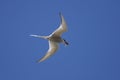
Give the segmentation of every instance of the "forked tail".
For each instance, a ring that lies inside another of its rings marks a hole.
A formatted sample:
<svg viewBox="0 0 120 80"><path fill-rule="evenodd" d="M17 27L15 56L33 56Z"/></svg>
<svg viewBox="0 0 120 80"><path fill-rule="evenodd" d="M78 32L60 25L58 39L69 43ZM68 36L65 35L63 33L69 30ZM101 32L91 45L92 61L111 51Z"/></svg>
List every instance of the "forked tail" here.
<svg viewBox="0 0 120 80"><path fill-rule="evenodd" d="M30 36L39 38L48 39L48 36L44 36L34 35L30 35Z"/></svg>

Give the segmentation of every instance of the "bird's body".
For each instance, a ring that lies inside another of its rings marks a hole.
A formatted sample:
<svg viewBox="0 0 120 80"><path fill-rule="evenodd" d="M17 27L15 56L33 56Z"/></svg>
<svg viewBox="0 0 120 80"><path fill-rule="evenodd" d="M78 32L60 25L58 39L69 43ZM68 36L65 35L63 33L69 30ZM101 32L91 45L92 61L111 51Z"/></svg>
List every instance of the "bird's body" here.
<svg viewBox="0 0 120 80"><path fill-rule="evenodd" d="M68 42L66 40L62 39L61 35L62 35L63 32L67 31L67 26L63 16L60 14L61 19L61 23L59 28L54 31L53 33L48 36L44 36L34 35L29 35L31 36L40 38L47 39L49 42L49 48L46 54L45 53L45 57L44 55L40 60L37 61L40 62L41 62L45 60L55 53L57 51L58 47L58 43L62 43L66 45L68 45Z"/></svg>
<svg viewBox="0 0 120 80"><path fill-rule="evenodd" d="M61 43L62 42L62 38L58 36L52 36L48 39L51 41L58 42L56 43Z"/></svg>

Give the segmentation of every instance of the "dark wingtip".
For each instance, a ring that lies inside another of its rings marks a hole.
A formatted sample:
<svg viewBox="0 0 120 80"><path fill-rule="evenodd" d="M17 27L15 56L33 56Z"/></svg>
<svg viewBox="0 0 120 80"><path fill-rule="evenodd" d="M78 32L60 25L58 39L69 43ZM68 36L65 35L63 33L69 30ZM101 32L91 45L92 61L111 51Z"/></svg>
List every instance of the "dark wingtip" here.
<svg viewBox="0 0 120 80"><path fill-rule="evenodd" d="M59 13L60 17L62 14L60 11Z"/></svg>
<svg viewBox="0 0 120 80"><path fill-rule="evenodd" d="M62 24L62 19L63 17L61 12L59 12L60 20L61 18L61 22Z"/></svg>
<svg viewBox="0 0 120 80"><path fill-rule="evenodd" d="M42 62L40 58L39 60L36 61L36 63L41 63Z"/></svg>
<svg viewBox="0 0 120 80"><path fill-rule="evenodd" d="M36 63L40 63L37 59Z"/></svg>
<svg viewBox="0 0 120 80"><path fill-rule="evenodd" d="M59 12L59 15L62 19L62 15L63 16L61 12Z"/></svg>

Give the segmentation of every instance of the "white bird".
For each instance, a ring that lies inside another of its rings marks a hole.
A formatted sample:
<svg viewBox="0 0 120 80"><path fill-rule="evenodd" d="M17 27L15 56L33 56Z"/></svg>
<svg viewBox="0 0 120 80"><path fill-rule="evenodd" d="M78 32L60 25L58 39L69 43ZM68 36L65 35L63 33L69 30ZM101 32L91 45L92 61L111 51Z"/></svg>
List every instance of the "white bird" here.
<svg viewBox="0 0 120 80"><path fill-rule="evenodd" d="M48 36L44 36L34 35L29 35L31 36L40 38L47 39L49 42L49 48L47 52L42 58L37 61L40 62L41 62L45 60L55 53L57 51L58 47L58 43L62 43L66 45L68 45L68 42L62 38L61 37L62 33L67 31L67 27L66 22L64 19L64 18L60 12L61 23L59 27L58 26L58 30L57 28L53 33Z"/></svg>

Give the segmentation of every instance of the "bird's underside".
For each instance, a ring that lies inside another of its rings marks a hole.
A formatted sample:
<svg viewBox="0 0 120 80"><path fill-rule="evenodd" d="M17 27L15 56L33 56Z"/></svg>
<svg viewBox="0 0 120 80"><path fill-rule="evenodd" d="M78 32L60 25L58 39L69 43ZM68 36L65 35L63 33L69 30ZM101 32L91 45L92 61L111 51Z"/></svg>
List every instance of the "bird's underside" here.
<svg viewBox="0 0 120 80"><path fill-rule="evenodd" d="M67 31L67 26L63 16L60 14L61 22L60 26L51 34L48 36L42 36L36 35L32 35L30 36L41 38L47 39L49 42L49 48L45 55L40 59L36 62L41 62L47 59L51 56L56 52L58 48L58 44L62 42L63 43L65 43L65 40L62 39L61 36L63 32Z"/></svg>

